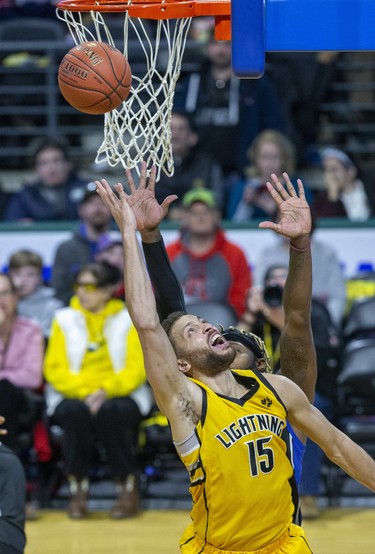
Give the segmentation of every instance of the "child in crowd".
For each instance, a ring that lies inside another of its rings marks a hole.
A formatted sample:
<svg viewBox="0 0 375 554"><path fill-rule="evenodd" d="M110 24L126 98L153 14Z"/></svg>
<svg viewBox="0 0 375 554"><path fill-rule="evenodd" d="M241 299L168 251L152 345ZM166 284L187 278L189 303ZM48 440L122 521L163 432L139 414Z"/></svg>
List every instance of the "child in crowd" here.
<svg viewBox="0 0 375 554"><path fill-rule="evenodd" d="M18 314L32 319L38 323L42 329L45 337L48 338L55 311L63 306L63 302L55 298L53 289L43 284L43 262L41 257L36 253L29 250L20 250L13 253L10 258L8 263L9 273L17 289L18 295Z"/></svg>

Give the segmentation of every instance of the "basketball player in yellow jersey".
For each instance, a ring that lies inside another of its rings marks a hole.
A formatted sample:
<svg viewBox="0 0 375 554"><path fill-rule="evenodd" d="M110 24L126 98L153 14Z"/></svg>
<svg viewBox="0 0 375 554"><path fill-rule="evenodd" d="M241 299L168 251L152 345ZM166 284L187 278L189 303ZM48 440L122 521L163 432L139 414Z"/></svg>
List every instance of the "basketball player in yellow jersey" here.
<svg viewBox="0 0 375 554"><path fill-rule="evenodd" d="M141 341L147 375L159 407L169 420L174 442L190 473L193 499L192 522L180 543L183 554L213 553L250 554L306 554L311 552L301 528L293 523L294 512L292 470L280 437L287 419L321 447L329 458L360 483L375 491L375 463L367 453L327 421L321 413L311 405L299 387L285 377L249 371L248 379L228 369L236 353L216 327L198 317L184 313L172 314L161 326L157 313L154 295L137 238L137 223L121 184L114 185L118 198L106 181L97 182L99 195L110 209L121 231L126 262L124 270L127 306ZM277 204L288 202L288 213L279 223L263 222L262 225L288 236L296 249L304 250L309 238L300 233L298 223L298 197L286 173L286 190L274 175L267 187ZM146 164L142 164L140 187L147 184ZM148 185L154 188L156 171L153 167ZM130 188L135 187L130 171L126 172ZM299 197L304 198L303 184L299 181Z"/></svg>
<svg viewBox="0 0 375 554"><path fill-rule="evenodd" d="M238 384L244 387L241 400L219 395L199 381L195 381L202 389L202 413L194 434L187 441L175 446L189 471L191 478L191 492L194 502L191 514L193 523L186 531L181 542L181 552L196 552L207 543L220 546L223 550L240 551L257 550L282 538L286 539L291 524L297 515L298 502L294 505L293 499L297 499L296 487L291 464L286 455L286 445L281 435L286 425L286 410L276 393L260 373L247 370L247 376L238 380ZM249 506L256 507L257 517L249 520ZM295 552L311 552L303 542L304 549Z"/></svg>

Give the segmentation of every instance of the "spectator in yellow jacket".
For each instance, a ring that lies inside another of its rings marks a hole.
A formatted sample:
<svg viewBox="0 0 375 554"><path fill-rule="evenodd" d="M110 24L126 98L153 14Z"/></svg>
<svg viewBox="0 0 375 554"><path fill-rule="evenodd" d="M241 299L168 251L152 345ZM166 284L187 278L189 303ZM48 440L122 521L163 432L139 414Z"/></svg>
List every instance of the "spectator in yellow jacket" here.
<svg viewBox="0 0 375 554"><path fill-rule="evenodd" d="M112 475L117 484L118 498L110 513L113 518L131 517L139 511L139 494L137 480L136 446L140 421L151 409L152 399L145 375L142 352L138 336L123 302L112 298L114 287L118 280L117 270L108 264L96 262L82 266L75 279L75 295L71 300L70 305L57 311L53 323L45 359L44 373L47 382L46 393L47 410L51 423L57 424L64 430L63 447L63 456L70 486L71 497L68 509L69 517L76 519L83 518L87 514L88 479L93 447L96 440L100 440L106 451Z"/></svg>

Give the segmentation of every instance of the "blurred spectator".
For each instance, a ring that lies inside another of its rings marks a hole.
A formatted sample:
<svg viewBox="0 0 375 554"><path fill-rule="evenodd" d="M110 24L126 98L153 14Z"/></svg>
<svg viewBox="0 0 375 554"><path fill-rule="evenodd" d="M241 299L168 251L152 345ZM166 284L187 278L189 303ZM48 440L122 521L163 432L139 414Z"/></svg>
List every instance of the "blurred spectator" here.
<svg viewBox="0 0 375 554"><path fill-rule="evenodd" d="M25 500L26 482L24 470L20 461L14 451L4 445L0 441L0 504L1 508L0 529L0 552L3 554L23 554L26 541L25 532ZM5 429L0 429L0 436L6 433ZM0 424L4 422L4 417L0 416Z"/></svg>
<svg viewBox="0 0 375 554"><path fill-rule="evenodd" d="M7 434L3 436L2 442L21 456L24 452L26 444L32 447L34 430L39 416L39 406L42 400L39 390L42 384L42 372L45 343L42 331L38 324L17 314L17 307L18 299L16 287L8 274L0 273L0 401L1 411L7 421ZM26 507L28 520L37 518L37 513L32 504L28 503Z"/></svg>
<svg viewBox="0 0 375 554"><path fill-rule="evenodd" d="M206 59L203 63L199 72L194 72L180 78L177 84L174 103L175 109L183 109L192 114L200 139L200 149L214 157L221 166L225 177L233 173L240 174L246 163L246 148L262 130L268 128L283 129L284 124L282 107L273 83L266 74L261 79L239 79L233 75L231 63L231 41L216 41L212 29L205 50Z"/></svg>
<svg viewBox="0 0 375 554"><path fill-rule="evenodd" d="M220 217L212 191L205 189L196 188L184 194L183 201L184 212L182 222L180 238L166 248L173 268L182 286L186 304L194 302L209 301L230 305L235 311L238 317L244 312L246 293L251 284L251 274L246 257L241 248L233 243L229 242L220 226Z"/></svg>
<svg viewBox="0 0 375 554"><path fill-rule="evenodd" d="M24 431L31 431L35 422L35 408L30 391L38 390L42 384L42 373L44 350L44 340L41 328L34 322L17 314L17 306L18 300L16 287L8 274L0 273L0 401L1 411L6 419L8 433L1 439L6 445L14 449L17 444L17 436Z"/></svg>
<svg viewBox="0 0 375 554"><path fill-rule="evenodd" d="M56 310L62 307L63 303L54 296L54 291L51 287L44 286L42 278L43 264L42 258L36 253L29 250L20 250L13 253L10 258L8 264L8 270L13 282L17 289L19 301L18 302L18 314L25 317L32 319L38 323L42 329L45 337L48 338L53 318Z"/></svg>
<svg viewBox="0 0 375 554"><path fill-rule="evenodd" d="M68 304L73 292L74 274L85 264L95 259L97 251L112 242L109 234L112 221L112 217L110 212L104 204L94 189L87 188L87 189L78 207L78 212L80 220L80 224L79 228L73 237L60 244L57 248L53 264L51 284L55 290L55 294L64 304Z"/></svg>
<svg viewBox="0 0 375 554"><path fill-rule="evenodd" d="M282 295L288 273L288 265L275 264L269 266L265 274L262 286L253 286L248 291L246 303L246 309L239 324L240 327L257 335L264 341L274 373L280 369L280 349L279 342L281 331L284 325L284 311L282 303Z"/></svg>
<svg viewBox="0 0 375 554"><path fill-rule="evenodd" d="M267 190L265 183L270 180L270 175L274 173L281 178L283 172L287 172L293 181L296 169L296 154L294 146L286 135L276 130L268 129L260 132L248 149L247 154L250 164L245 171L246 177L233 184L228 191L228 198L226 218L236 221L248 221L252 219L272 219L276 213L275 203ZM308 202L312 203L312 193L305 184L305 194Z"/></svg>
<svg viewBox="0 0 375 554"><path fill-rule="evenodd" d="M171 124L171 135L173 156L175 169L173 177L168 177L162 172L156 188L156 196L160 204L169 195L174 194L178 195L178 199L173 203L169 211L168 218L173 220L180 219L181 213L181 203L183 195L192 188L201 187L212 189L215 194L217 205L220 210L223 205L223 179L220 165L213 157L202 151L201 146L198 142L198 135L193 125L191 115L182 111L176 111L172 113Z"/></svg>
<svg viewBox="0 0 375 554"><path fill-rule="evenodd" d="M83 196L87 182L82 179L75 173L65 144L58 140L47 138L38 143L34 150L32 157L32 169L36 175L36 180L24 186L20 192L14 194L7 207L5 217L5 221L40 221L73 220L78 219L77 206Z"/></svg>
<svg viewBox="0 0 375 554"><path fill-rule="evenodd" d="M124 257L123 244L121 240L114 240L107 243L105 242L99 246L94 261L103 262L115 267L118 271L118 280L114 288L113 297L124 300L125 296L123 272L124 268Z"/></svg>
<svg viewBox="0 0 375 554"><path fill-rule="evenodd" d="M341 267L340 262L334 249L329 245L316 239L315 235L314 218L311 236L313 281L312 290L313 298L320 301L326 306L334 324L340 327L345 308L346 298L346 288L344 275ZM255 265L254 274L254 284L261 287L264 281L264 277L270 267L276 265L282 265L287 267L289 251L289 243L280 236L277 236L273 245L268 246L263 249Z"/></svg>
<svg viewBox="0 0 375 554"><path fill-rule="evenodd" d="M358 169L348 155L343 151L334 147L327 147L321 150L321 158L323 169L324 190L320 190L316 192L313 206L313 212L316 217L345 217L352 221L362 221L366 220L375 213L375 197L374 193L358 176Z"/></svg>
<svg viewBox="0 0 375 554"><path fill-rule="evenodd" d="M86 516L90 469L95 442L99 439L106 451L112 478L116 481L118 498L111 512L113 518L133 517L139 510L139 499L136 452L140 420L151 410L152 400L146 381L142 352L138 336L122 301L112 298L114 286L119 277L113 266L97 262L82 266L75 279L76 296L71 299L70 306L57 311L54 321L45 359L46 397L48 414L52 423L59 425L64 430L63 443L63 456L71 493L71 499L68 509L69 517L76 519Z"/></svg>

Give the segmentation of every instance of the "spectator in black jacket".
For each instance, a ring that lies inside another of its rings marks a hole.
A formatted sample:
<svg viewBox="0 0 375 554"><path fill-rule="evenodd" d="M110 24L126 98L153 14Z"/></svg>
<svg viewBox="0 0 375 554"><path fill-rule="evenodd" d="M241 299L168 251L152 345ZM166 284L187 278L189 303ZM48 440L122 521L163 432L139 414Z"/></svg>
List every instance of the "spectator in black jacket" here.
<svg viewBox="0 0 375 554"><path fill-rule="evenodd" d="M175 109L183 109L191 114L199 135L201 150L213 156L221 165L224 177L228 178L234 173L239 174L247 163L246 153L248 146L262 130L271 128L283 131L284 127L283 108L272 80L265 74L261 79L239 79L233 75L231 61L231 41L215 41L213 30L204 52L206 58L202 64L200 70L181 77L177 84L174 103Z"/></svg>
<svg viewBox="0 0 375 554"><path fill-rule="evenodd" d="M211 189L214 193L217 206L221 210L223 206L223 180L221 166L212 156L202 151L198 134L193 124L190 114L183 111L174 111L171 120L171 139L174 162L174 175L169 177L162 172L155 195L160 203L169 195L176 194L178 198L171 207L168 218L172 220L180 219L182 196L192 188L201 187Z"/></svg>
<svg viewBox="0 0 375 554"><path fill-rule="evenodd" d="M9 221L40 221L73 220L78 219L77 206L84 194L87 182L80 178L74 171L65 144L58 140L48 138L42 140L36 147L32 156L32 168L35 172L35 180L29 184L25 184L21 191L14 195L7 206L4 220Z"/></svg>

